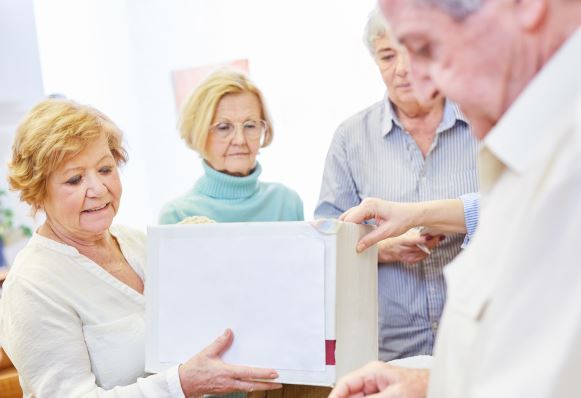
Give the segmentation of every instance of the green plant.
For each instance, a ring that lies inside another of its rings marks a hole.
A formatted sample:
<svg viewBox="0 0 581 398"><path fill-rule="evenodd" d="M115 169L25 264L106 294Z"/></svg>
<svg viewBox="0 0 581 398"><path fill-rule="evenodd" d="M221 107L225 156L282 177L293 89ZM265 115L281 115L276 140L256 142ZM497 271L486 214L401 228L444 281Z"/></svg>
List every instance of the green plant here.
<svg viewBox="0 0 581 398"><path fill-rule="evenodd" d="M19 230L23 235L29 237L33 234L31 228L25 225L21 224L15 227L13 218L14 214L12 210L5 205L3 200L7 193L4 189L0 189L0 240L5 241L8 235L12 234L15 230Z"/></svg>

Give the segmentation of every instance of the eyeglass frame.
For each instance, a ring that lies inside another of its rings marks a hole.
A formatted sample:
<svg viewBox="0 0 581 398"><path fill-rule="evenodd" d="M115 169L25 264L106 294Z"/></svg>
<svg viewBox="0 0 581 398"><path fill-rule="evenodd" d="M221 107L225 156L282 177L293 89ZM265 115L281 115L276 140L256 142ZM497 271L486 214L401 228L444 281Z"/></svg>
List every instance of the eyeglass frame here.
<svg viewBox="0 0 581 398"><path fill-rule="evenodd" d="M242 135L248 140L257 140L266 135L268 131L269 127L268 122L262 119L256 120L249 119L241 123L237 123L228 121L220 121L213 124L209 127L209 132L217 138L224 141L232 140L238 130L242 130ZM247 134L244 129L244 125L250 122L255 122L262 125L262 129L258 135L254 137ZM224 136L222 136L220 132L216 132L216 127L221 124L228 124L234 127L233 131Z"/></svg>

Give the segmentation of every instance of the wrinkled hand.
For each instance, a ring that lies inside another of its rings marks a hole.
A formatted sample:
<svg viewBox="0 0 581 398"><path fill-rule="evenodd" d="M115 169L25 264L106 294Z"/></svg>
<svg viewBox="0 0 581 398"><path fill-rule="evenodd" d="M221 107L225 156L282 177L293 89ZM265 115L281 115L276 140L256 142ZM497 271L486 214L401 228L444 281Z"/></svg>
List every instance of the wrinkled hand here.
<svg viewBox="0 0 581 398"><path fill-rule="evenodd" d="M194 224L207 224L216 223L216 221L205 216L189 216L180 221L178 224L187 224L185 225Z"/></svg>
<svg viewBox="0 0 581 398"><path fill-rule="evenodd" d="M399 236L416 226L415 220L420 207L413 203L404 203L390 202L374 198L366 198L358 205L348 210L339 217L339 220L347 222L360 223L369 220L375 220L377 228L365 236L358 242L357 251L361 252L376 243L386 238Z"/></svg>
<svg viewBox="0 0 581 398"><path fill-rule="evenodd" d="M419 248L417 244L422 244L431 251L434 248L443 240L444 236L438 236L420 235L417 229L412 229L400 236L383 240L378 243L378 259L379 263L401 262L405 264L410 265L417 263L425 259L429 254Z"/></svg>
<svg viewBox="0 0 581 398"><path fill-rule="evenodd" d="M281 384L253 381L257 379L274 379L279 376L274 369L264 369L232 365L223 362L220 357L230 346L233 340L233 332L228 328L225 333L217 338L214 342L179 367L179 376L182 388L186 397L200 397L205 394L222 394L237 391L249 391L270 390L281 388Z"/></svg>
<svg viewBox="0 0 581 398"><path fill-rule="evenodd" d="M329 396L329 398L348 398L370 396L380 398L425 398L429 379L429 371L425 369L412 369L402 368L376 361L369 364L347 375L340 380Z"/></svg>

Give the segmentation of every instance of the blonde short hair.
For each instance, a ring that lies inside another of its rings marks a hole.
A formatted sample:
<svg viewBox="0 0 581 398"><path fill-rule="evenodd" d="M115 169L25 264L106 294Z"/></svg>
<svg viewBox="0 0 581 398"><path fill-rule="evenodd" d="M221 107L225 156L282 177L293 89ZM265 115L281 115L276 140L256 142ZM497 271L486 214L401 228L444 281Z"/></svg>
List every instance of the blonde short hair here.
<svg viewBox="0 0 581 398"><path fill-rule="evenodd" d="M273 136L272 122L270 117L261 91L242 73L231 70L220 70L207 77L190 95L182 107L178 124L180 134L190 148L199 153L202 157L206 158L206 145L211 124L214 118L219 101L226 95L249 92L257 96L261 104L262 117L266 122L268 127L264 138L261 147L265 147L271 143Z"/></svg>
<svg viewBox="0 0 581 398"><path fill-rule="evenodd" d="M83 151L90 142L105 134L112 154L118 165L125 163L128 155L122 145L122 134L118 127L105 115L94 108L86 105L82 105L70 100L56 99L46 99L37 104L25 117L17 129L12 149L12 157L8 166L8 179L12 190L19 191L21 200L31 205L34 214L40 208L46 196L46 184L49 176L67 160Z"/></svg>

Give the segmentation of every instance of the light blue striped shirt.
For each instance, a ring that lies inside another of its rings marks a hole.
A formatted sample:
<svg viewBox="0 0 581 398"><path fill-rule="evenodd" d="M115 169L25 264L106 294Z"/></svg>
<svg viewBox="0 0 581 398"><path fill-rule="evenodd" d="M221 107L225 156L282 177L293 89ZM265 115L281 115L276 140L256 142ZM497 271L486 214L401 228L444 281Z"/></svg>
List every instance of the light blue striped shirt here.
<svg viewBox="0 0 581 398"><path fill-rule="evenodd" d="M412 137L404 131L394 112L390 102L384 99L343 122L336 131L327 156L319 201L315 213L315 218L336 217L346 210L359 204L364 198L375 197L392 201L413 202L452 198L458 198L464 194L478 191L477 174L477 160L478 142L471 134L467 121L455 103L446 101L442 120L438 128L432 145L425 159ZM401 263L379 264L379 358L384 361L422 354L431 354L438 325L445 299L445 282L442 268L460 252L463 236L455 235L447 238L423 261L410 267Z"/></svg>
<svg viewBox="0 0 581 398"><path fill-rule="evenodd" d="M469 193L461 196L460 198L463 202L464 216L465 224L467 233L463 243L462 248L466 247L470 240L473 236L475 232L478 223L480 208L480 193Z"/></svg>

